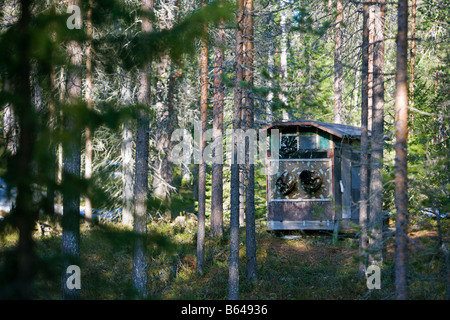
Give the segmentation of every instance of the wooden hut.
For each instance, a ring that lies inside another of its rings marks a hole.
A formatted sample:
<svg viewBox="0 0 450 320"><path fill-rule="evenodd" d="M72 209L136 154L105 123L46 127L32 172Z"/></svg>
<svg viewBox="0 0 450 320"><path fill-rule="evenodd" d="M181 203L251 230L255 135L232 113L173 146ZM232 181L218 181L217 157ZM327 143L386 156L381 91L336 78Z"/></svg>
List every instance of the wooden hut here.
<svg viewBox="0 0 450 320"><path fill-rule="evenodd" d="M269 152L267 165L276 168L273 175L267 175L267 220L269 230L337 230L347 230L352 229L352 224L358 224L359 216L360 181L359 177L360 153L359 149L361 132L360 128L346 125L303 120L275 123L265 127L271 144L275 138L270 129L278 129L279 135L279 154L275 156Z"/></svg>

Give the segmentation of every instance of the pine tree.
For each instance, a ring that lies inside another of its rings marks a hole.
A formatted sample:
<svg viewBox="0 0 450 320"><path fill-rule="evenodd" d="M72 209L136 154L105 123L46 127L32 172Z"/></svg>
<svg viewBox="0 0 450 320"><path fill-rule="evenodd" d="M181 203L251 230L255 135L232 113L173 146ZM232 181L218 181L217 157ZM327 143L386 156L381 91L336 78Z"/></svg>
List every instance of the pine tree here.
<svg viewBox="0 0 450 320"><path fill-rule="evenodd" d="M343 43L342 35L343 31L342 30L341 24L343 20L343 8L341 0L336 0L336 8L335 31L335 37L334 60L334 123L342 123L342 115L343 85L343 76L342 53L342 41Z"/></svg>
<svg viewBox="0 0 450 320"><path fill-rule="evenodd" d="M15 298L24 299L29 299L33 297L33 282L35 274L36 257L32 235L38 211L33 207L32 190L26 173L30 173L35 145L35 132L36 128L35 111L31 102L31 87L30 78L31 74L30 43L29 32L31 25L31 0L20 0L20 14L17 24L16 34L17 42L15 47L17 56L19 62L12 66L14 73L9 73L13 90L20 98L11 105L17 122L18 141L17 152L10 160L8 169L18 173L14 181L17 188L16 206L14 210L15 219L14 224L20 234L16 248L13 272L13 289L10 295Z"/></svg>
<svg viewBox="0 0 450 320"><path fill-rule="evenodd" d="M407 73L408 65L407 61L408 51L408 0L398 0L398 19L396 77L395 110L395 131L396 135L395 152L395 192L396 214L396 236L395 259L395 275L396 297L403 300L408 299L407 270L408 256L408 218L407 155L408 117L408 94Z"/></svg>
<svg viewBox="0 0 450 320"><path fill-rule="evenodd" d="M370 232L371 236L369 240L370 252L369 259L371 264L382 264L382 250L383 240L382 236L383 220L383 187L382 174L383 162L384 140L384 50L385 6L385 1L383 0L373 6L374 12L373 22L374 26L373 69L373 93L372 100L373 104L372 119L371 149L370 168L371 172L370 181Z"/></svg>
<svg viewBox="0 0 450 320"><path fill-rule="evenodd" d="M240 199L239 194L239 167L237 153L237 143L236 138L233 134L233 145L231 165L231 179L230 183L231 193L230 203L231 208L230 217L230 245L229 268L229 300L239 300L239 203ZM234 98L233 121L233 129L235 133L241 127L242 95L242 90L241 83L243 80L243 32L244 6L244 0L237 0L238 9L237 10L236 20L235 53L235 75Z"/></svg>
<svg viewBox="0 0 450 320"><path fill-rule="evenodd" d="M245 178L246 182L245 212L246 234L247 278L251 281L255 281L257 276L256 250L255 227L255 184L254 159L250 159L251 153L250 148L252 148L250 138L246 135L245 148L245 170L246 174ZM253 0L245 0L244 37L245 56L244 59L245 77L244 79L248 88L244 94L244 104L243 121L245 130L253 130L254 122L254 105L252 89L254 78L254 26L253 19L254 9Z"/></svg>
<svg viewBox="0 0 450 320"><path fill-rule="evenodd" d="M149 120L148 111L141 109L138 114L136 134L135 176L134 192L135 196L134 225L133 229L135 233L134 251L133 260L133 285L138 297L145 297L147 289L147 262L145 237L147 230L147 223L146 219L147 209L148 171L149 141ZM143 106L149 106L151 101L150 76L151 68L150 64L146 64L143 69L139 71L139 84L138 103ZM143 34L152 32L152 25L148 17L143 17L141 26ZM150 13L153 9L153 0L142 0L142 9L144 13Z"/></svg>
<svg viewBox="0 0 450 320"><path fill-rule="evenodd" d="M359 266L359 275L364 277L367 264L367 254L366 252L368 244L367 234L368 216L368 165L368 146L369 142L368 131L368 120L369 98L369 76L368 72L369 56L369 29L368 25L369 15L368 6L366 2L363 7L363 21L362 58L361 66L362 71L361 75L362 79L361 94L361 155L360 178L360 199L359 222L361 230L360 241L360 256L361 260Z"/></svg>
<svg viewBox="0 0 450 320"><path fill-rule="evenodd" d="M62 282L63 288L63 299L78 299L80 293L78 289L69 289L66 284L68 275L65 269L70 265L79 265L80 247L80 189L75 187L81 173L81 133L80 129L76 124L74 116L76 114L75 110L71 110L70 114L67 109L64 115L64 126L66 131L71 133L71 138L65 145L63 149L64 162L63 163L63 183L67 186L63 195L63 208L62 225L63 229L62 240L62 254L67 258L63 267L63 278ZM71 104L70 108L77 108L82 98L82 62L83 52L81 44L77 40L72 40L67 43L67 53L71 67L68 73L67 86L68 103ZM79 0L71 0L71 4L80 7Z"/></svg>
<svg viewBox="0 0 450 320"><path fill-rule="evenodd" d="M166 203L165 217L171 218L170 201L171 190L173 183L173 165L171 157L171 135L174 130L174 110L171 95L173 96L174 84L172 73L173 64L167 52L164 52L157 60L155 68L156 78L155 91L154 95L156 100L155 108L157 119L155 137L156 154L153 166L154 167L152 187L153 187L153 195ZM160 1L159 10L159 31L168 30L172 29L175 22L176 6L174 0L168 1Z"/></svg>
<svg viewBox="0 0 450 320"><path fill-rule="evenodd" d="M204 35L201 41L201 85L200 108L200 120L201 124L200 145L200 152L199 175L198 181L199 185L198 208L198 221L197 244L197 272L202 274L204 265L205 245L205 233L206 199L206 165L204 151L206 147L207 114L208 100L208 50L207 27L205 24L204 31L203 29ZM203 0L203 6L206 6L207 2Z"/></svg>
<svg viewBox="0 0 450 320"><path fill-rule="evenodd" d="M213 116L213 134L214 152L212 168L211 183L212 192L211 195L211 234L221 236L223 232L223 137L223 123L225 87L222 78L224 66L225 26L224 21L221 21L218 30L218 34L214 50L214 93Z"/></svg>
<svg viewBox="0 0 450 320"><path fill-rule="evenodd" d="M122 181L123 185L122 212L122 224L132 227L133 225L133 216L134 212L133 207L133 170L134 166L133 159L133 142L132 121L127 118L122 125L122 146L121 150L122 160ZM130 105L132 102L132 76L131 72L123 72L123 76L122 99L125 105Z"/></svg>
<svg viewBox="0 0 450 320"><path fill-rule="evenodd" d="M93 54L91 40L93 36L92 14L93 0L89 0L88 3L89 7L86 13L86 35L89 39L86 45L85 55L86 59L86 74L85 99L88 110L92 110L93 104ZM88 125L85 129L85 178L89 180L92 176L93 146L93 133L90 127ZM90 197L86 195L85 200L85 216L88 220L92 218L92 205Z"/></svg>

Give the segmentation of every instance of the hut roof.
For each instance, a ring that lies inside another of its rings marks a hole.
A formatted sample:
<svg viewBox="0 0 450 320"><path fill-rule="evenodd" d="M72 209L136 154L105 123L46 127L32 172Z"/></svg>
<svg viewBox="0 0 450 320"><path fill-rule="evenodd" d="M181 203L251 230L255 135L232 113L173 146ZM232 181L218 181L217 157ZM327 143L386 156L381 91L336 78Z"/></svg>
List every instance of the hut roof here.
<svg viewBox="0 0 450 320"><path fill-rule="evenodd" d="M277 122L273 123L264 127L263 129L268 129L277 128L281 129L281 128L290 126L311 127L315 127L341 138L345 136L359 139L361 135L361 131L360 127L351 126L349 125L330 123L308 120L293 120L295 121ZM369 134L370 137L370 131Z"/></svg>

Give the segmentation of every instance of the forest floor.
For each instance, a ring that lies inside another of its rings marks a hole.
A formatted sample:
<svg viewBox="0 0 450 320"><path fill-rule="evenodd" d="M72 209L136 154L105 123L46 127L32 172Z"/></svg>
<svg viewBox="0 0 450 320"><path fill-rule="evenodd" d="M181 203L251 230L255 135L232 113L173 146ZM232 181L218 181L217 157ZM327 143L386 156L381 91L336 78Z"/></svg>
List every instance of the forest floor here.
<svg viewBox="0 0 450 320"><path fill-rule="evenodd" d="M330 233L320 232L288 232L289 236L267 231L265 220L257 220L257 251L258 277L255 283L248 283L245 278L245 228L241 228L240 275L240 298L253 300L264 299L306 299L317 300L394 299L394 251L393 226L387 231L380 290L368 290L365 278L358 277L358 241L355 234L341 234L336 242ZM228 276L229 230L225 229L223 238L208 238L206 245L206 267L202 276L195 271L196 255L196 219L187 219L184 225L171 222L155 221L149 225L149 235L147 248L149 257L149 299L228 299ZM130 299L132 295L132 232L112 223L91 225L83 224L81 234L81 299ZM444 257L437 248L437 237L435 222L429 219L425 228L412 228L409 273L410 298L415 299L445 299L447 270ZM61 242L60 230L54 229L46 234L36 235L36 250L42 263L36 282L37 299L60 299L60 287L61 271L59 267ZM0 238L0 267L6 262L3 258L17 240L17 235L13 232ZM443 221L444 239L449 240L448 221Z"/></svg>

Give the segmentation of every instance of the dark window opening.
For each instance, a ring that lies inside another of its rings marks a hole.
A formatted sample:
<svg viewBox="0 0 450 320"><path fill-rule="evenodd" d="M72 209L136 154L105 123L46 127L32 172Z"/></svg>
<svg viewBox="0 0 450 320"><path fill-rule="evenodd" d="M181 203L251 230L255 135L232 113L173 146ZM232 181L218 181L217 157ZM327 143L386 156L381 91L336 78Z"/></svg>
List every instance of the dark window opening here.
<svg viewBox="0 0 450 320"><path fill-rule="evenodd" d="M317 149L317 139L316 135L302 135L300 138L300 149Z"/></svg>

